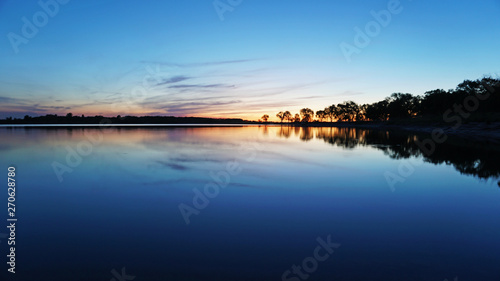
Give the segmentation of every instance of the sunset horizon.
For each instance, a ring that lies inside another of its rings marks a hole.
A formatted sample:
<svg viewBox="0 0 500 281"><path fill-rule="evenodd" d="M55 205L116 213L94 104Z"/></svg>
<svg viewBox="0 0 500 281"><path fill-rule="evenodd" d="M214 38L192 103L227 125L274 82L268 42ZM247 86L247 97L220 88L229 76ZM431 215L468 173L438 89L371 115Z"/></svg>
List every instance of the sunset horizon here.
<svg viewBox="0 0 500 281"><path fill-rule="evenodd" d="M6 115L0 119L13 118L21 119L27 117L39 117L47 115L53 115L64 116L68 114L75 116L97 116L110 117L123 116L121 117L129 116L133 116L137 117L141 116L162 117L167 117L169 116L181 118L186 117L207 118L220 119L242 119L248 121L261 121L263 115L269 115L269 122L279 122L280 120L275 114L279 112L290 111L292 114L299 113L302 108L311 108L305 103L294 107L289 107L292 109L276 107L273 112L261 110L252 115L249 115L237 113L229 113L225 115L222 113L215 113L204 115L169 115L168 112L164 113L158 112L137 112L131 111L127 112L124 110L111 113L97 112L93 113L77 111L73 112L67 111L71 108L67 107L66 110L39 113L32 115L22 111L16 112L10 112L10 115ZM441 90L444 88L436 88L438 89L429 90L420 95L414 95L417 97L423 97L428 93L434 90ZM497 74L496 78L491 76L483 75L482 78L500 79ZM357 102L351 99L352 100L343 100L342 102ZM318 106L319 110L330 105L331 104L327 104L322 107ZM448 91L454 91L455 87L448 89ZM388 99L390 95L386 95L385 99ZM474 81L472 80L466 79L463 81ZM391 94L402 93L403 92L395 92ZM332 102L333 106L338 103ZM381 101L379 100L373 102L375 103ZM316 112L314 108L312 110Z"/></svg>
<svg viewBox="0 0 500 281"><path fill-rule="evenodd" d="M0 90L0 118L72 113L78 115L153 115L192 116L216 118L238 118L256 120L266 113L275 121L275 114L283 109L297 112L304 107L320 110L325 106L351 100L361 104L372 103L398 92L419 95L434 89L451 89L464 80L499 75L498 67L500 38L490 35L500 32L500 23L492 20L500 9L498 1L486 1L473 4L458 2L452 7L444 3L433 3L431 11L422 1L380 1L376 3L360 0L355 2L334 3L322 0L314 6L303 3L278 4L274 3L234 1L234 7L225 5L223 1L201 4L197 9L188 4L164 2L153 5L136 4L115 6L113 1L89 1L82 3L71 1L47 1L23 6L9 0L0 7L1 11L10 11L0 19L0 31L7 35L0 43L4 55L0 73L3 86ZM478 19L469 22L462 19L466 16ZM368 9L358 9L359 5L367 5Z"/></svg>

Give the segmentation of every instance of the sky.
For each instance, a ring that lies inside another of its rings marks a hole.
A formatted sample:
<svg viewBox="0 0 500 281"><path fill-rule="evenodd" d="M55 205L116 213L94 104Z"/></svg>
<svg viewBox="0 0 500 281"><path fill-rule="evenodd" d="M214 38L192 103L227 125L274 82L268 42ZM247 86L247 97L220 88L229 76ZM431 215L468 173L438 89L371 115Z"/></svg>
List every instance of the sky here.
<svg viewBox="0 0 500 281"><path fill-rule="evenodd" d="M343 1L321 0L306 1L236 0L129 1L99 0L44 0L38 1L0 0L0 118L72 113L87 116L145 115L219 117L251 119L255 120L268 113L273 121L277 112L287 110L297 114L301 108L308 107L316 111L330 105L350 100L363 104L379 101L397 91L419 95L434 89L451 89L464 80L500 75L500 0L469 1L393 0L347 0Z"/></svg>

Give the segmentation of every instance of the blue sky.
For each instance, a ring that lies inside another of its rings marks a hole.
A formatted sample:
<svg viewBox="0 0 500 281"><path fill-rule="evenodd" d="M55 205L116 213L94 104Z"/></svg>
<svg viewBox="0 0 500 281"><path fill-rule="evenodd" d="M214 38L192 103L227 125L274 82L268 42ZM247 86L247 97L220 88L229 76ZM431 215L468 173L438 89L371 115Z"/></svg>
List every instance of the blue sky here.
<svg viewBox="0 0 500 281"><path fill-rule="evenodd" d="M212 1L189 0L179 1L75 1L42 0L41 3L52 3L50 16L37 1L13 1L0 1L0 117L72 113L76 114L113 116L120 114L258 118L266 113L273 117L280 109L295 112L306 106L316 110L348 100L364 103L376 102L396 91L418 94L437 88L451 89L465 79L477 79L485 75L500 76L500 0L468 1L430 1L426 0L376 1L359 0L347 1L306 1L220 0L217 7L231 7L228 11L218 13ZM388 10L388 5L397 5L399 12L377 30L371 29L370 42L347 59L340 46L343 42L355 47L356 26L362 30L374 19L370 11ZM23 35L24 18L39 30Z"/></svg>

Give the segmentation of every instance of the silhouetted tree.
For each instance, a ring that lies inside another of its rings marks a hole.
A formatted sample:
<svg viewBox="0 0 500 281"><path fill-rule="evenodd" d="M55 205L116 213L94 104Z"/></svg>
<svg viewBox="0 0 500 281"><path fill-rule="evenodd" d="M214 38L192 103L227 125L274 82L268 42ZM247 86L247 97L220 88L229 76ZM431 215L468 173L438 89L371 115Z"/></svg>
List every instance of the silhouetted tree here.
<svg viewBox="0 0 500 281"><path fill-rule="evenodd" d="M300 110L300 114L302 117L302 122L312 122L313 117L314 115L314 111L309 108L304 108Z"/></svg>
<svg viewBox="0 0 500 281"><path fill-rule="evenodd" d="M293 119L293 117L291 113L289 112L291 111L285 111L284 113L284 117L287 121L291 122Z"/></svg>
<svg viewBox="0 0 500 281"><path fill-rule="evenodd" d="M356 117L356 121L366 121L367 119L366 115L366 111L368 107L368 104L362 104L364 105L359 105L359 111Z"/></svg>
<svg viewBox="0 0 500 281"><path fill-rule="evenodd" d="M439 112L443 112L447 110L453 103L453 98L451 93L447 91L440 89L424 92L424 96L421 101L420 113L425 114L435 114Z"/></svg>
<svg viewBox="0 0 500 281"><path fill-rule="evenodd" d="M285 120L285 115L283 111L281 111L275 115L280 119L281 123L283 123L284 118Z"/></svg>
<svg viewBox="0 0 500 281"><path fill-rule="evenodd" d="M318 121L323 122L323 119L327 118L326 115L325 111L323 110L319 110L317 111L316 112L316 117L320 120Z"/></svg>
<svg viewBox="0 0 500 281"><path fill-rule="evenodd" d="M485 77L480 80L466 80L458 85L453 93L453 95L459 99L454 101L457 104L464 104L464 108L468 102L468 108L474 108L473 104L474 97L472 100L470 97L475 95L475 99L479 101L477 107L470 113L489 112L499 112L500 102L500 79L494 79L490 77Z"/></svg>
<svg viewBox="0 0 500 281"><path fill-rule="evenodd" d="M338 119L338 110L336 106L337 105L330 105L329 107L325 108L325 113L328 119L329 117L331 123L334 119Z"/></svg>
<svg viewBox="0 0 500 281"><path fill-rule="evenodd" d="M347 101L345 102L337 105L337 118L342 121L347 121L351 122L354 121L359 113L359 107L355 102L351 101Z"/></svg>
<svg viewBox="0 0 500 281"><path fill-rule="evenodd" d="M389 100L389 104L387 109L390 119L397 118L407 118L412 117L416 114L419 107L420 102L420 98L412 95L408 93L393 93Z"/></svg>
<svg viewBox="0 0 500 281"><path fill-rule="evenodd" d="M301 118L300 120L300 115L297 113L296 113L293 119L293 122L297 122L296 123L300 122Z"/></svg>
<svg viewBox="0 0 500 281"><path fill-rule="evenodd" d="M385 99L385 100L374 103L367 106L365 110L365 117L370 120L373 121L386 121L388 118L388 114L387 110L389 103L388 99Z"/></svg>
<svg viewBox="0 0 500 281"><path fill-rule="evenodd" d="M269 118L269 115L265 114L260 118L264 121L262 122L267 122Z"/></svg>
<svg viewBox="0 0 500 281"><path fill-rule="evenodd" d="M325 107L323 111L324 113L325 119L330 119L330 122L333 122L333 119L331 115L330 109L329 107Z"/></svg>

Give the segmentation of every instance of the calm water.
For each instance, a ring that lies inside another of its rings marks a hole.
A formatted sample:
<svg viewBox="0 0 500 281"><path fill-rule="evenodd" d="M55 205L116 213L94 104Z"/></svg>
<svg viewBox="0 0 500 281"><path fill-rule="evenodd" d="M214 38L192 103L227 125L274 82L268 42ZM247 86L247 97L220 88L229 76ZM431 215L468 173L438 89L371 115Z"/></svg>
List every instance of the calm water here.
<svg viewBox="0 0 500 281"><path fill-rule="evenodd" d="M11 280L133 280L195 280L399 280L496 280L500 280L500 189L498 184L500 171L500 146L493 144L450 139L431 153L423 152L416 143L428 137L393 132L327 128L231 127L191 127L187 128L158 128L84 129L0 128L1 167L6 178L8 165L14 165L17 171L16 208L18 220L16 231L16 277ZM2 275L5 275L7 246L5 236L0 236ZM1 205L6 207L7 192L1 192ZM6 209L3 213L2 225L7 223ZM124 269L127 276L118 278ZM8 233L3 226L0 233Z"/></svg>

